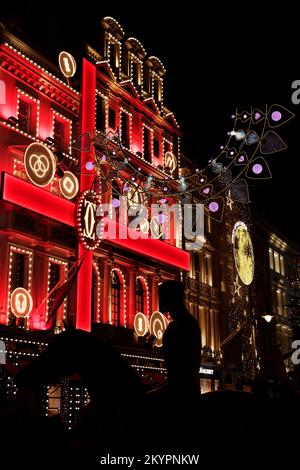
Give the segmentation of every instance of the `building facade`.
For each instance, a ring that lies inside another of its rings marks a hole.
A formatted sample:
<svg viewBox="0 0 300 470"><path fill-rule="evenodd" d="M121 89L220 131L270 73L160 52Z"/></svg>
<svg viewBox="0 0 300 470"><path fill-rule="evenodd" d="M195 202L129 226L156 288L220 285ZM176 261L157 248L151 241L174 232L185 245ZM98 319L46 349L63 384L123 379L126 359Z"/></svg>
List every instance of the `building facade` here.
<svg viewBox="0 0 300 470"><path fill-rule="evenodd" d="M258 288L257 289L256 307L259 315L263 315L269 321L261 323L260 334L261 334L260 343L261 356L262 364L270 355L278 346L284 359L287 372L291 371L294 367L291 359L291 355L293 350L292 345L293 340L297 338L299 319L300 294L299 285L299 248L284 235L280 233L270 226L264 221L257 221L256 226L255 248L257 259L256 275Z"/></svg>

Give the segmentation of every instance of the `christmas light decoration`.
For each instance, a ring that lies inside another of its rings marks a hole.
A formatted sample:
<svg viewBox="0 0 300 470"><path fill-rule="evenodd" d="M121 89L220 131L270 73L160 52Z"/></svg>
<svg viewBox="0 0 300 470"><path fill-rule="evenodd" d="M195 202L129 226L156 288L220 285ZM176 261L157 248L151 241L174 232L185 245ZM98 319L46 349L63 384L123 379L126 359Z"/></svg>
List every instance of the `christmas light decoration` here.
<svg viewBox="0 0 300 470"><path fill-rule="evenodd" d="M21 287L17 287L11 294L10 299L10 304L11 310L14 315L19 318L25 318L29 316L32 310L33 306L33 301L30 293L25 289Z"/></svg>
<svg viewBox="0 0 300 470"><path fill-rule="evenodd" d="M187 188L191 194L202 194L201 202L208 207L215 208L215 198L236 185L243 174L250 178L259 174L254 172L259 170L260 166L254 166L253 162L259 149L264 153L278 151L286 147L282 140L277 138L274 131L268 131L269 121L269 110L273 108L267 106L264 113L257 110L244 111L240 114L237 110L234 116L234 129L230 131L227 144L222 146L220 152L215 158L211 159L207 167L201 169L197 168L195 172L181 176L177 179L169 176L164 170L160 169L162 174L161 178L147 175L144 169L136 166L131 158L124 153L124 149L119 140L99 132L91 139L90 146L96 145L105 148L105 160L113 170L106 175L101 168L101 163L97 157L95 164L98 169L102 180L110 183L115 176L126 182L126 189L137 181L141 182L139 190L144 192L146 198L153 197L162 198L162 193L182 202L186 197ZM149 146L151 161L145 163L153 167L153 142L154 130L143 122L143 128L147 129L150 134ZM279 110L275 107L270 116L277 119L276 124L279 124ZM133 174L129 180L121 173L125 168ZM246 188L243 192L244 202L248 203L247 192ZM238 193L241 198L241 191L237 188L232 194L232 199L235 200L234 194ZM120 157L123 164L118 171ZM143 159L143 157L135 153L135 157ZM164 169L168 167L164 158ZM222 217L217 216L216 220L221 221ZM142 156L146 150L142 146ZM175 162L172 156L172 164L174 168ZM168 155L172 154L172 150L168 150ZM214 214L214 210L209 210L210 214ZM113 150L112 142L117 147ZM248 185L243 179L243 186ZM169 142L163 137L163 142ZM256 130L251 129L255 124ZM243 149L248 146L247 152ZM228 156L231 162L226 161ZM240 127L242 121L244 128ZM256 127L260 122L260 128ZM291 112L288 119L292 117Z"/></svg>
<svg viewBox="0 0 300 470"><path fill-rule="evenodd" d="M76 62L74 58L70 53L63 51L61 53L60 51L58 62L59 60L59 66L62 73L66 78L70 78L74 76L76 72Z"/></svg>
<svg viewBox="0 0 300 470"><path fill-rule="evenodd" d="M56 160L52 152L45 146L39 143L31 143L26 149L24 156L24 164L26 173L31 182L37 186L43 187L48 185L54 177L56 169Z"/></svg>

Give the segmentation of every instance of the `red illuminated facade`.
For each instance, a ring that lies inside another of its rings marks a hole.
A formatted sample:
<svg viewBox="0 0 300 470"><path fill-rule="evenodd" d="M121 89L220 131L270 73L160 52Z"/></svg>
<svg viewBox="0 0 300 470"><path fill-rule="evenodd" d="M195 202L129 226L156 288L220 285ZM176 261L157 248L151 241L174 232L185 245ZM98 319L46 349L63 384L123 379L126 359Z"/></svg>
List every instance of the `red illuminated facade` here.
<svg viewBox="0 0 300 470"><path fill-rule="evenodd" d="M189 254L182 249L180 233L171 235L169 240L154 239L148 240L106 239L94 250L87 250L77 237L76 218L76 203L80 195L91 186L93 175L80 170L88 157L92 162L96 152L101 152L101 148L82 151L72 148L72 142L85 132L99 131L120 136L126 156L146 174L163 179L167 174L163 155L171 151L177 159L178 167L174 174L174 186L180 164L180 130L173 114L163 104L163 93L165 68L157 57L148 57L142 45L134 38L126 39L123 30L115 20L107 17L103 21L103 42L97 51L88 46L86 58L76 57L79 70L77 81L67 81L60 71L4 29L0 49L1 96L0 109L1 232L0 239L1 272L0 323L4 328L22 326L28 330L44 330L52 301L49 294L58 282L66 280L72 266L83 257L83 263L74 286L56 314L55 332L62 331L64 318L79 328L89 330L111 324L111 334L117 338L113 330L127 329L133 339L133 323L135 314L140 311L149 318L158 308L157 290L159 282L180 277L189 267ZM35 142L42 143L57 156L56 173L50 184L40 187L31 182L24 168L24 154L29 145ZM33 304L32 313L23 323L16 319L10 309L10 295L16 287L23 287L31 293ZM76 175L79 181L79 192L73 200L64 197L59 183L62 173L67 170ZM117 178L101 196L102 203L111 202L116 187L118 194L123 194L123 182ZM122 176L128 179L134 176L127 169ZM104 170L109 172L109 163Z"/></svg>

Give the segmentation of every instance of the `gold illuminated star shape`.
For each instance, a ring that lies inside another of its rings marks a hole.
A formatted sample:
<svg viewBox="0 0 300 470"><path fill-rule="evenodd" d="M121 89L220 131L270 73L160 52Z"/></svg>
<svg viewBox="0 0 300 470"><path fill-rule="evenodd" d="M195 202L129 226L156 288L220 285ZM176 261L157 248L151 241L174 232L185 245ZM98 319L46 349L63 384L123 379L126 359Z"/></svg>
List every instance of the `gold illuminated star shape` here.
<svg viewBox="0 0 300 470"><path fill-rule="evenodd" d="M236 276L236 281L234 281L234 294L237 294L238 296L242 295L240 293L241 286L238 281L238 276Z"/></svg>
<svg viewBox="0 0 300 470"><path fill-rule="evenodd" d="M230 209L231 211L232 209L232 207L234 202L231 197L231 192L229 189L228 194L226 197L226 204Z"/></svg>

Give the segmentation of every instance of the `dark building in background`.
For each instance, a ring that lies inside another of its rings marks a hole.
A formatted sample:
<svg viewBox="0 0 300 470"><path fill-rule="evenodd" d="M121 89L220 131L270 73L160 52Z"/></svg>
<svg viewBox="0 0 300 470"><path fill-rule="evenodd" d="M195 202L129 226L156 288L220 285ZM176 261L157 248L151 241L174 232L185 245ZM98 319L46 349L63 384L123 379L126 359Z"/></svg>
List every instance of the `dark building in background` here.
<svg viewBox="0 0 300 470"><path fill-rule="evenodd" d="M257 219L255 226L254 246L256 258L256 299L255 308L258 315L268 321L260 321L259 331L260 339L260 349L262 368L265 360L271 357L275 347L279 347L285 361L287 373L293 370L294 366L291 361L292 342L297 336L300 314L300 290L299 275L300 249L284 235L269 225L264 221Z"/></svg>

